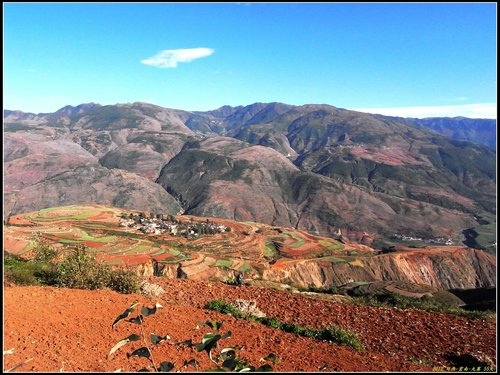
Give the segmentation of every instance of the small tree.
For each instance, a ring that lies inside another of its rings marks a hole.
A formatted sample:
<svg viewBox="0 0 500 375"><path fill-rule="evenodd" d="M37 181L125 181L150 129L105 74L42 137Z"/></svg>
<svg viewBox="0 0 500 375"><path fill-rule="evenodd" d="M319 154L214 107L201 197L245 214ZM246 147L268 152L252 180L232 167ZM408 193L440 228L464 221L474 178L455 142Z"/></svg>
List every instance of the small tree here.
<svg viewBox="0 0 500 375"><path fill-rule="evenodd" d="M40 262L45 263L52 262L59 254L57 250L56 250L51 246L47 243L43 241L40 241L34 250L35 254L34 259L32 259L36 262Z"/></svg>
<svg viewBox="0 0 500 375"><path fill-rule="evenodd" d="M109 278L110 271L108 267L106 267L98 262L94 254L90 253L85 245L77 245L77 247L68 254L60 264L58 268L59 274L58 284L63 287L87 289L97 289L105 287Z"/></svg>

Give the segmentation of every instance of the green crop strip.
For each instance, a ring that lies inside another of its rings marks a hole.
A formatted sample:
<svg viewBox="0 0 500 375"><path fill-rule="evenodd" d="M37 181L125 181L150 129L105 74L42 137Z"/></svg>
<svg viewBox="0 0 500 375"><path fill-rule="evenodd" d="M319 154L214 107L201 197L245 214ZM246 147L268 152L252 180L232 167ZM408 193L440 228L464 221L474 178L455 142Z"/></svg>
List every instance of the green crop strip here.
<svg viewBox="0 0 500 375"><path fill-rule="evenodd" d="M285 332L293 333L298 335L308 337L317 340L326 340L341 345L350 346L359 351L364 351L364 347L356 334L335 326L332 326L320 329L300 326L292 323L284 323L273 317L256 317L246 313L244 313L231 304L221 300L212 300L205 305L204 309L212 310L231 315L236 318L249 320L258 322L272 328L279 329Z"/></svg>
<svg viewBox="0 0 500 375"><path fill-rule="evenodd" d="M342 250L344 247L344 245L342 243L338 242L332 242L325 240L318 240L318 243L326 248L327 250L334 251Z"/></svg>
<svg viewBox="0 0 500 375"><path fill-rule="evenodd" d="M218 267L230 268L232 264L232 261L229 259L218 259L213 266Z"/></svg>
<svg viewBox="0 0 500 375"><path fill-rule="evenodd" d="M347 260L341 258L333 257L324 257L319 259L334 263L347 263Z"/></svg>

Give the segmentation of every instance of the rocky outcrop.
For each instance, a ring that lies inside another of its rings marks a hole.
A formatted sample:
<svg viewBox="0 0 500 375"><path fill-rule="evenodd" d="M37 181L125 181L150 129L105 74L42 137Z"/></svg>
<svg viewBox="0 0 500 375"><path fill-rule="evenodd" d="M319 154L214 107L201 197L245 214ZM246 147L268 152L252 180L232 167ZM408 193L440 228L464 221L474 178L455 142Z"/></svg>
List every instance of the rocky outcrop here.
<svg viewBox="0 0 500 375"><path fill-rule="evenodd" d="M262 278L285 283L291 283L303 287L326 287L346 284L350 282L361 281L374 281L385 280L402 281L433 286L439 289L464 289L496 286L496 257L479 250L468 248L445 248L437 250L411 250L406 252L387 254L363 258L357 258L354 262L335 263L315 260L285 263L280 265L269 266L265 268Z"/></svg>
<svg viewBox="0 0 500 375"><path fill-rule="evenodd" d="M210 257L200 254L193 254L193 258L188 260L176 263L169 263L153 260L149 263L139 264L136 269L137 274L144 277L156 276L160 276L168 278L178 278L196 280L207 280L216 279L222 281L231 281L236 279L240 272L233 268L218 266L215 258Z"/></svg>
<svg viewBox="0 0 500 375"><path fill-rule="evenodd" d="M267 264L260 265L259 271L254 270L245 273L245 279L257 279L291 285L301 288L326 288L356 282L395 281L421 285L427 285L435 289L470 289L496 286L496 258L480 250L456 247L450 248L441 247L427 250L409 250L405 252L359 257L350 262L329 262L316 259L284 262L279 261L273 265ZM223 281L234 280L240 273L237 266L229 268L216 266L216 259L198 253L192 259L173 264L156 262L140 265L137 271L141 276L163 276L169 278L185 278L195 280L204 280L217 279Z"/></svg>

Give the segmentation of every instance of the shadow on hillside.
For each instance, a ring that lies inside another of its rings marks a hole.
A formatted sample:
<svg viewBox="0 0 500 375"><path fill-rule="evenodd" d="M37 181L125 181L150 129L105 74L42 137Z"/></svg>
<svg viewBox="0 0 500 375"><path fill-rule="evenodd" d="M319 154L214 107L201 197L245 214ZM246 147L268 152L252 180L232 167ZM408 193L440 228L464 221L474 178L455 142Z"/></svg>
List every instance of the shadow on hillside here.
<svg viewBox="0 0 500 375"><path fill-rule="evenodd" d="M448 291L453 294L462 300L466 304L460 307L466 310L491 311L496 311L496 287L491 287L487 288L463 289L452 289Z"/></svg>

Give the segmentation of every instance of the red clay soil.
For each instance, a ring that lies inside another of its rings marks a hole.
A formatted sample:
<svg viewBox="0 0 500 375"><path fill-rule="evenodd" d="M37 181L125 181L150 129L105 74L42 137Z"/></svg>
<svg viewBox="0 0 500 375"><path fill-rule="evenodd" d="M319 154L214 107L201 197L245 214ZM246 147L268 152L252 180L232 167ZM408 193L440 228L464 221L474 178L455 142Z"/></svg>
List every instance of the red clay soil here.
<svg viewBox="0 0 500 375"><path fill-rule="evenodd" d="M84 241L83 244L88 247L93 248L98 248L103 246L103 244L102 242L90 241Z"/></svg>
<svg viewBox="0 0 500 375"><path fill-rule="evenodd" d="M34 224L29 220L24 217L25 216L20 215L16 215L9 218L9 224L14 225L23 226L30 226Z"/></svg>
<svg viewBox="0 0 500 375"><path fill-rule="evenodd" d="M190 339L197 343L211 329L199 323L209 320L222 321L221 334L231 330L232 336L221 341L219 349L229 346L237 347L237 355L257 367L265 363L260 359L273 352L279 358L278 363L269 363L275 372L355 372L446 371L452 364L445 358L448 353L463 354L467 353L496 363L496 322L475 320L440 313L359 306L311 298L301 295L269 289L178 279L153 278L149 281L161 285L166 293L152 299L136 294L126 295L104 290L95 291L38 287L4 286L4 371L26 361L13 372L112 372L119 369L124 372L132 372L149 365L148 359L135 357L127 358L126 354L139 347L136 342L127 344L108 359L107 354L117 342L133 333L140 334L140 326L121 320L112 330L112 323L132 302L138 301L151 307L157 302L164 306L145 320L145 332L171 336L152 350L157 362L169 361L176 365L172 371L193 372L214 368L205 353L174 343ZM349 347L302 337L256 323L203 309L207 301L221 299L230 302L239 298L256 301L257 307L269 317L275 317L282 321L318 328L336 325L358 334L367 350L359 352ZM200 367L184 366L184 362L194 358L198 361Z"/></svg>

